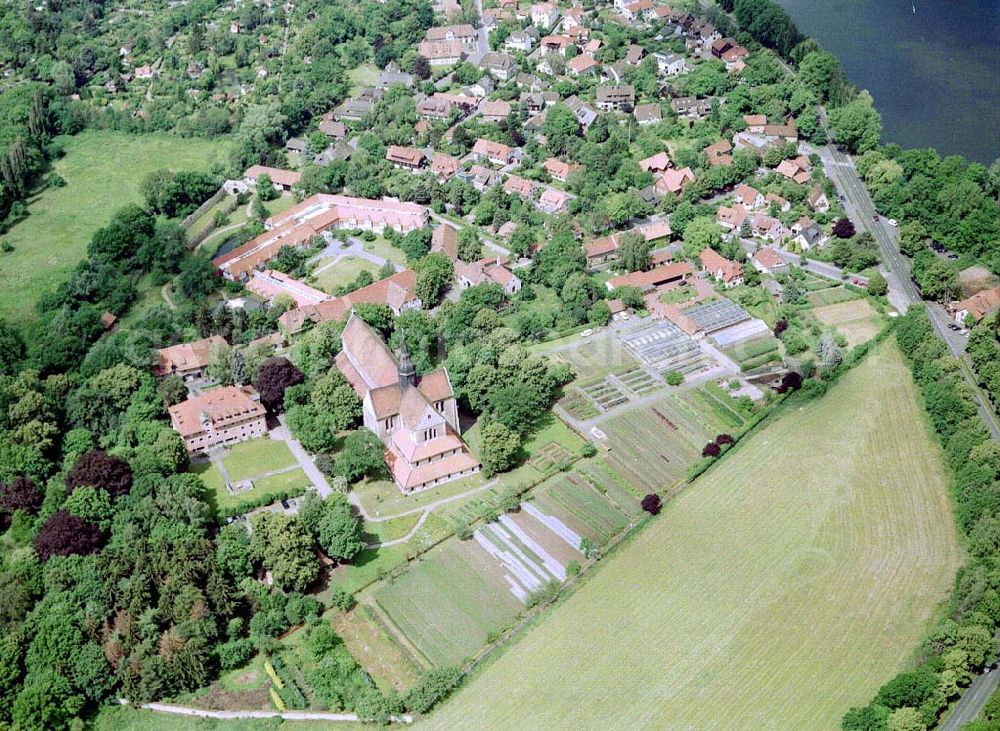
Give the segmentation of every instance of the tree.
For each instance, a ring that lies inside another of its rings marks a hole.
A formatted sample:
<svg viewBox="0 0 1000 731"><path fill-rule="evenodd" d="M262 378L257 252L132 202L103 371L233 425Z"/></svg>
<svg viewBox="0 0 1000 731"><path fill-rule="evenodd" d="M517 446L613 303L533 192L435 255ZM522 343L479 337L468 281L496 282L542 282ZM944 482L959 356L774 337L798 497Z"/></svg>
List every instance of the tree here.
<svg viewBox="0 0 1000 731"><path fill-rule="evenodd" d="M33 481L20 475L8 484L0 484L0 512L7 513L13 513L19 510L23 510L32 514L36 513L43 503L43 495L38 489Z"/></svg>
<svg viewBox="0 0 1000 731"><path fill-rule="evenodd" d="M927 727L920 712L916 708L905 707L894 710L891 714L888 719L886 727L887 731L926 731Z"/></svg>
<svg viewBox="0 0 1000 731"><path fill-rule="evenodd" d="M832 98L839 98L845 84L843 72L837 59L830 53L823 51L815 51L806 55L799 64L799 71L801 79L811 90L815 92L821 101L826 101Z"/></svg>
<svg viewBox="0 0 1000 731"><path fill-rule="evenodd" d="M263 173L256 179L255 191L258 198L262 201L269 201L278 197L278 193L270 176L268 173Z"/></svg>
<svg viewBox="0 0 1000 731"><path fill-rule="evenodd" d="M566 152L571 139L579 135L579 123L573 111L563 103L557 103L550 107L547 111L542 131L546 139L546 146L553 156L558 156Z"/></svg>
<svg viewBox="0 0 1000 731"><path fill-rule="evenodd" d="M798 373L794 371L790 371L783 376L781 383L777 389L778 393L785 393L791 390L796 390L800 388L802 384L802 376Z"/></svg>
<svg viewBox="0 0 1000 731"><path fill-rule="evenodd" d="M181 377L176 375L170 375L163 379L158 386L157 391L164 403L168 407L180 403L187 399L188 393L186 385Z"/></svg>
<svg viewBox="0 0 1000 731"><path fill-rule="evenodd" d="M886 295L888 291L888 285L884 276L881 273L877 272L869 278L866 288L869 295L878 297Z"/></svg>
<svg viewBox="0 0 1000 731"><path fill-rule="evenodd" d="M332 367L327 373L314 384L311 394L312 405L330 417L332 424L336 430L345 430L354 425L362 416L362 408L361 401L350 384L338 368Z"/></svg>
<svg viewBox="0 0 1000 731"><path fill-rule="evenodd" d="M842 731L885 731L890 713L889 709L884 706L873 704L862 708L852 708L844 715L841 724Z"/></svg>
<svg viewBox="0 0 1000 731"><path fill-rule="evenodd" d="M882 124L880 115L874 108L873 101L868 91L862 91L849 103L830 112L829 118L835 142L844 146L853 154L867 151L877 146L882 132Z"/></svg>
<svg viewBox="0 0 1000 731"><path fill-rule="evenodd" d="M843 239L848 239L854 236L855 232L855 226L848 218L842 218L834 222L832 229L833 234L838 238Z"/></svg>
<svg viewBox="0 0 1000 731"><path fill-rule="evenodd" d="M253 529L250 544L251 555L269 571L275 584L285 591L302 591L315 580L319 572L319 563L313 550L313 541L299 520L294 517L265 511L254 516L251 521Z"/></svg>
<svg viewBox="0 0 1000 731"><path fill-rule="evenodd" d="M305 377L291 362L282 357L273 357L263 363L254 385L260 395L262 404L273 413L279 413L284 408L284 395L287 388L303 383Z"/></svg>
<svg viewBox="0 0 1000 731"><path fill-rule="evenodd" d="M86 555L94 552L100 547L102 540L101 531L97 526L72 514L65 510L59 510L49 517L41 527L33 542L35 550L40 560L44 562L54 555L64 556L74 554Z"/></svg>
<svg viewBox="0 0 1000 731"><path fill-rule="evenodd" d="M454 271L454 265L445 253L437 252L426 256L414 266L417 272L416 293L426 309L437 305L451 284Z"/></svg>
<svg viewBox="0 0 1000 731"><path fill-rule="evenodd" d="M367 546L362 539L362 527L345 495L338 493L333 493L322 502L322 510L317 522L315 534L319 545L327 556L340 562L348 562L355 558Z"/></svg>
<svg viewBox="0 0 1000 731"><path fill-rule="evenodd" d="M501 422L491 422L484 426L481 433L481 453L484 469L487 475L491 475L509 470L517 464L521 451L521 438L519 434Z"/></svg>
<svg viewBox="0 0 1000 731"><path fill-rule="evenodd" d="M467 263L475 262L482 258L482 245L479 239L478 233L475 228L467 226L461 229L458 236L457 253L460 260Z"/></svg>
<svg viewBox="0 0 1000 731"><path fill-rule="evenodd" d="M685 228L683 236L683 247L684 255L688 258L696 258L699 253L705 249L717 247L721 239L722 227L718 225L713 217L703 216L692 219Z"/></svg>
<svg viewBox="0 0 1000 731"><path fill-rule="evenodd" d="M0 375L13 375L24 358L26 350L23 339L19 331L4 320L0 320Z"/></svg>
<svg viewBox="0 0 1000 731"><path fill-rule="evenodd" d="M644 212L646 207L642 200L634 190L613 193L606 201L604 205L609 219L615 226L621 226L634 217Z"/></svg>
<svg viewBox="0 0 1000 731"><path fill-rule="evenodd" d="M661 499L658 494L651 493L644 496L641 502L641 506L643 510L651 515L656 515L660 512L662 505Z"/></svg>
<svg viewBox="0 0 1000 731"><path fill-rule="evenodd" d="M334 469L336 475L344 477L350 482L354 482L366 476L375 476L381 474L384 470L384 448L376 435L367 429L363 428L350 433L345 437L342 449L335 458Z"/></svg>
<svg viewBox="0 0 1000 731"><path fill-rule="evenodd" d="M715 443L719 445L720 447L724 445L731 445L735 443L735 439L729 434L723 433L716 436Z"/></svg>
<svg viewBox="0 0 1000 731"><path fill-rule="evenodd" d="M630 231L622 235L619 245L619 260L622 267L630 272L645 271L651 267L650 245L642 234L634 231Z"/></svg>
<svg viewBox="0 0 1000 731"><path fill-rule="evenodd" d="M702 456L705 457L718 457L721 453L721 449L718 444L714 442L710 442L703 447Z"/></svg>
<svg viewBox="0 0 1000 731"><path fill-rule="evenodd" d="M929 237L926 227L919 220L913 219L904 223L900 229L900 245L901 251L909 257L913 257L927 248Z"/></svg>
<svg viewBox="0 0 1000 731"><path fill-rule="evenodd" d="M67 489L71 492L79 486L90 486L104 490L114 497L128 493L132 486L132 472L128 462L121 458L99 450L92 450L81 455L68 474L66 480Z"/></svg>

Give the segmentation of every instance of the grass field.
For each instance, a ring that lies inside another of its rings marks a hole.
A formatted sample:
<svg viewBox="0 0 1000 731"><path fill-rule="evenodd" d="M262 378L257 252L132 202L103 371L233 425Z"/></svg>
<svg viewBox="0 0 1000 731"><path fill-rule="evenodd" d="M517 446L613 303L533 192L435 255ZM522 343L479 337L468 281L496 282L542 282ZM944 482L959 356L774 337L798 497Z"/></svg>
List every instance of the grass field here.
<svg viewBox="0 0 1000 731"><path fill-rule="evenodd" d="M858 296L852 293L842 286L837 286L809 292L806 296L811 303L818 306L840 303L856 299Z"/></svg>
<svg viewBox="0 0 1000 731"><path fill-rule="evenodd" d="M217 509L225 509L269 495L300 489L308 486L310 482L304 471L296 466L297 462L285 443L267 437L236 444L222 457L222 462L229 474L230 482L235 483L249 479L253 479L253 489L237 494L230 494L226 487L226 480L214 464L207 462L196 463L191 470L200 476L207 488L209 503ZM266 475L277 470L285 470L276 474Z"/></svg>
<svg viewBox="0 0 1000 731"><path fill-rule="evenodd" d="M238 443L229 448L222 461L231 478L235 482L247 479L296 464L296 460L285 442L265 437L249 441Z"/></svg>
<svg viewBox="0 0 1000 731"><path fill-rule="evenodd" d="M823 325L834 326L836 330L844 335L850 347L866 342L875 336L884 325L884 318L871 306L867 300L859 299L815 308L812 313Z"/></svg>
<svg viewBox="0 0 1000 731"><path fill-rule="evenodd" d="M14 251L0 255L0 262L4 275L0 280L0 312L11 322L31 322L34 318L34 305L40 294L60 283L85 255L87 246L94 231L107 222L115 211L126 204L140 201L139 185L147 173L162 168L177 170L205 170L226 151L226 145L217 141L161 135L133 135L102 131L87 131L76 136L59 138L66 150L66 156L55 162L55 170L67 183L65 187L47 189L31 200L28 207L30 215L2 238L14 246Z"/></svg>
<svg viewBox="0 0 1000 731"><path fill-rule="evenodd" d="M847 708L862 703L906 662L949 589L960 556L939 450L928 431L910 375L894 345L885 345L847 375L823 399L788 408L668 505L661 516L604 564L590 580L470 682L420 728L673 729L835 729Z"/></svg>
<svg viewBox="0 0 1000 731"><path fill-rule="evenodd" d="M310 279L309 283L313 286L326 292L332 294L337 287L347 285L354 281L361 271L368 271L376 280L379 267L373 263L356 257L349 256L341 259Z"/></svg>

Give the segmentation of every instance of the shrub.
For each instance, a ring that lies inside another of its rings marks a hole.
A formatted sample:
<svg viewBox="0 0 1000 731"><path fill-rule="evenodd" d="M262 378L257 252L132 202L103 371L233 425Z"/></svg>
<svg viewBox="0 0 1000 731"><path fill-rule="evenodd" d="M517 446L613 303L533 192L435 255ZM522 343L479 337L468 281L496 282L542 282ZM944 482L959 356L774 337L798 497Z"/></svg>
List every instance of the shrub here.
<svg viewBox="0 0 1000 731"><path fill-rule="evenodd" d="M713 442L709 442L703 449L702 454L703 457L718 457L721 453L721 449L717 443Z"/></svg>
<svg viewBox="0 0 1000 731"><path fill-rule="evenodd" d="M643 497L641 504L642 509L651 515L656 515L660 512L662 505L660 497L654 493L650 493Z"/></svg>
<svg viewBox="0 0 1000 731"><path fill-rule="evenodd" d="M680 385L684 380L684 376L681 372L677 371L670 371L665 374L665 379L668 385L675 386Z"/></svg>
<svg viewBox="0 0 1000 731"><path fill-rule="evenodd" d="M410 711L416 713L427 713L439 702L448 696L460 682L462 675L461 669L457 667L443 667L423 673L418 682L406 695L404 701L405 707Z"/></svg>
<svg viewBox="0 0 1000 731"><path fill-rule="evenodd" d="M583 444L580 450L581 456L587 458L595 456L597 452L596 447L592 443L588 441Z"/></svg>
<svg viewBox="0 0 1000 731"><path fill-rule="evenodd" d="M338 586L333 589L330 601L334 607L343 612L351 611L356 604L354 596L343 588Z"/></svg>
<svg viewBox="0 0 1000 731"><path fill-rule="evenodd" d="M222 670L230 670L238 667L242 665L250 658L254 651L254 646L252 641L246 637L241 639L235 639L219 645L215 648L215 652Z"/></svg>
<svg viewBox="0 0 1000 731"><path fill-rule="evenodd" d="M715 442L717 444L720 446L726 445L730 445L735 443L735 439L729 434L724 433L717 435Z"/></svg>

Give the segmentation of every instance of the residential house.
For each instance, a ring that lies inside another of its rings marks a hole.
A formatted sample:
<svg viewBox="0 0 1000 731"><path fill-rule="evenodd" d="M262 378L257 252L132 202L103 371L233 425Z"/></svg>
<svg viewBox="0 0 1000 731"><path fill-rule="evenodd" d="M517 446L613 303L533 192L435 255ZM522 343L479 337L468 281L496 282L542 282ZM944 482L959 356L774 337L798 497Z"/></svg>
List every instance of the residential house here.
<svg viewBox="0 0 1000 731"><path fill-rule="evenodd" d="M154 79L158 77L158 71L150 66L148 65L138 66L134 71L134 79L139 80Z"/></svg>
<svg viewBox="0 0 1000 731"><path fill-rule="evenodd" d="M699 119L709 114L712 108L712 101L709 99L699 99L692 97L679 97L671 100L670 105L678 117L692 119Z"/></svg>
<svg viewBox="0 0 1000 731"><path fill-rule="evenodd" d="M693 172L688 166L680 170L674 169L669 169L660 174L654 185L654 189L658 195L662 196L668 193L679 196L687 184L695 179Z"/></svg>
<svg viewBox="0 0 1000 731"><path fill-rule="evenodd" d="M332 117L322 119L318 127L319 131L329 138L336 139L342 139L346 137L348 133L348 129L343 122L333 120Z"/></svg>
<svg viewBox="0 0 1000 731"><path fill-rule="evenodd" d="M763 207L765 204L765 198L759 191L752 187L745 184L739 184L736 189L736 201L747 208L753 210Z"/></svg>
<svg viewBox="0 0 1000 731"><path fill-rule="evenodd" d="M737 46L738 44L736 40L731 38L719 38L710 45L711 55L718 59L722 59L724 53Z"/></svg>
<svg viewBox="0 0 1000 731"><path fill-rule="evenodd" d="M811 164L808 158L804 156L800 156L796 158L783 160L776 168L776 172L790 179L799 184L806 184L811 178Z"/></svg>
<svg viewBox="0 0 1000 731"><path fill-rule="evenodd" d="M460 165L458 159L448 155L437 153L433 157L431 163L431 171L440 182L445 182L458 172Z"/></svg>
<svg viewBox="0 0 1000 731"><path fill-rule="evenodd" d="M227 342L220 336L215 335L188 343L182 343L158 350L155 363L152 368L153 375L158 378L174 375L178 376L185 380L200 379L204 377L211 353L214 348L226 346Z"/></svg>
<svg viewBox="0 0 1000 731"><path fill-rule="evenodd" d="M595 58L589 54L584 53L577 56L568 61L566 65L566 70L571 76L578 77L584 76L592 73L599 65Z"/></svg>
<svg viewBox="0 0 1000 731"><path fill-rule="evenodd" d="M708 163L713 166L731 166L733 162L732 153L733 148L731 143L727 139L723 139L705 148Z"/></svg>
<svg viewBox="0 0 1000 731"><path fill-rule="evenodd" d="M574 43L572 39L566 36L558 35L549 35L540 39L539 44L541 48L541 54L545 56L554 54L565 57L567 48Z"/></svg>
<svg viewBox="0 0 1000 731"><path fill-rule="evenodd" d="M516 175L509 175L504 182L503 189L505 193L516 195L525 200L531 200L535 186L533 182Z"/></svg>
<svg viewBox="0 0 1000 731"><path fill-rule="evenodd" d="M406 495L479 472L480 463L469 451L461 440L456 399L446 369L441 369L418 376L409 355L404 338L398 360L374 330L357 316L352 314L341 336L342 347L334 362L362 400L363 424L384 443L386 463L397 487Z"/></svg>
<svg viewBox="0 0 1000 731"><path fill-rule="evenodd" d="M431 97L426 97L418 102L416 106L417 113L422 119L441 120L448 120L453 106L452 102L446 99Z"/></svg>
<svg viewBox="0 0 1000 731"><path fill-rule="evenodd" d="M532 5L530 11L530 17L533 25L542 28L552 28L555 24L559 17L559 11L556 5L550 2L545 2Z"/></svg>
<svg viewBox="0 0 1000 731"><path fill-rule="evenodd" d="M652 103L648 104L640 104L635 107L634 114L637 124L644 126L659 123L662 119L662 111L659 103Z"/></svg>
<svg viewBox="0 0 1000 731"><path fill-rule="evenodd" d="M807 204L815 211L821 213L827 213L830 209L830 205L827 196L819 185L815 185L810 191L807 197Z"/></svg>
<svg viewBox="0 0 1000 731"><path fill-rule="evenodd" d="M827 241L827 237L820 226L813 222L809 221L808 225L802 226L800 225L791 242L804 251L816 248L822 248Z"/></svg>
<svg viewBox="0 0 1000 731"><path fill-rule="evenodd" d="M773 138L783 143L793 143L798 141L798 135L797 128L791 124L783 125L765 125L763 129L763 134L769 138Z"/></svg>
<svg viewBox="0 0 1000 731"><path fill-rule="evenodd" d="M458 257L458 233L455 228L447 224L442 224L434 228L431 239L430 253L443 253L448 256L451 261L457 261Z"/></svg>
<svg viewBox="0 0 1000 731"><path fill-rule="evenodd" d="M724 206L719 208L717 215L717 223L725 229L738 233L748 215L747 209L739 203L735 203L733 206L729 207Z"/></svg>
<svg viewBox="0 0 1000 731"><path fill-rule="evenodd" d="M377 88L386 89L395 84L401 84L407 87L412 87L414 82L414 77L410 74L402 71L393 63L382 71L376 84Z"/></svg>
<svg viewBox="0 0 1000 731"><path fill-rule="evenodd" d="M215 447L233 444L262 436L267 433L266 411L260 402L258 393L251 386L224 386L203 393L168 408L172 428L182 437L188 454L205 453Z"/></svg>
<svg viewBox="0 0 1000 731"><path fill-rule="evenodd" d="M555 158L549 158L544 161L543 167L552 179L561 182L565 183L570 175L574 172L582 168L582 166L577 164L570 164L559 160Z"/></svg>
<svg viewBox="0 0 1000 731"><path fill-rule="evenodd" d="M514 149L504 144L481 138L478 138L474 144L471 153L474 158L480 160L486 160L495 165L503 166L512 162L514 158Z"/></svg>
<svg viewBox="0 0 1000 731"><path fill-rule="evenodd" d="M578 6L573 6L565 11L563 18L563 27L567 32L571 32L575 28L583 28L586 14L582 7Z"/></svg>
<svg viewBox="0 0 1000 731"><path fill-rule="evenodd" d="M958 302L953 306L955 323L965 327L969 319L977 323L1000 306L1000 287L995 287L974 294L963 300Z"/></svg>
<svg viewBox="0 0 1000 731"><path fill-rule="evenodd" d="M478 37L476 29L472 25L466 24L462 24L429 28L426 32L425 37L425 41L432 42L449 42L456 41L460 43L465 51L473 52L477 49Z"/></svg>
<svg viewBox="0 0 1000 731"><path fill-rule="evenodd" d="M459 173L458 177L465 180L477 190L481 192L487 190L500 182L500 175L494 171L481 165L473 165L467 173Z"/></svg>
<svg viewBox="0 0 1000 731"><path fill-rule="evenodd" d="M688 72L688 66L684 56L677 54L667 54L656 52L653 55L657 62L659 73L666 76L675 76Z"/></svg>
<svg viewBox="0 0 1000 731"><path fill-rule="evenodd" d="M503 288L505 295L512 296L522 288L522 282L507 265L507 261L505 257L498 256L494 258L485 258L476 262L466 263L459 260L455 260L455 276L459 286L463 289L489 282L497 284Z"/></svg>
<svg viewBox="0 0 1000 731"><path fill-rule="evenodd" d="M566 193L553 188L546 188L541 195L538 201L538 207L545 212L551 214L562 213L566 211L569 201L572 198Z"/></svg>
<svg viewBox="0 0 1000 731"><path fill-rule="evenodd" d="M479 65L483 70L487 72L493 77L502 81L506 81L513 77L517 72L517 63L513 56L506 54L489 52L483 55Z"/></svg>
<svg viewBox="0 0 1000 731"><path fill-rule="evenodd" d="M584 249L589 270L609 262L617 261L619 256L619 249L624 233L617 233L598 238L584 244ZM632 232L642 235L645 241L650 242L669 237L672 233L668 223L664 221L657 221L637 227Z"/></svg>
<svg viewBox="0 0 1000 731"><path fill-rule="evenodd" d="M255 188L259 177L266 175L270 178L275 190L282 191L289 191L300 180L301 174L297 172L284 170L276 168L257 165L253 165L244 172L243 182L248 186Z"/></svg>
<svg viewBox="0 0 1000 731"><path fill-rule="evenodd" d="M642 46L635 44L630 44L627 50L626 55L624 60L627 65L635 66L639 65L646 55L646 49Z"/></svg>
<svg viewBox="0 0 1000 731"><path fill-rule="evenodd" d="M564 100L564 104L573 111L584 132L586 132L596 119L599 113L595 109L575 95L572 95Z"/></svg>
<svg viewBox="0 0 1000 731"><path fill-rule="evenodd" d="M658 173L665 171L671 168L672 164L667 153L662 151L647 158L640 160L638 164L641 170L645 172Z"/></svg>
<svg viewBox="0 0 1000 731"><path fill-rule="evenodd" d="M597 87L596 96L596 103L599 109L606 111L613 111L618 110L625 111L629 111L633 108L635 100L635 94L634 87L629 84L624 84L620 85L603 85Z"/></svg>
<svg viewBox="0 0 1000 731"><path fill-rule="evenodd" d="M765 115L744 115L743 119L748 128L745 130L753 134L764 134L764 128L767 124L767 120Z"/></svg>
<svg viewBox="0 0 1000 731"><path fill-rule="evenodd" d="M431 67L438 67L454 65L462 61L465 56L465 48L460 40L441 40L437 41L421 41L418 46L418 54L427 60Z"/></svg>
<svg viewBox="0 0 1000 731"><path fill-rule="evenodd" d="M773 247L761 246L754 254L752 258L752 263L755 269L760 272L766 274L775 275L789 272L789 265L778 253Z"/></svg>
<svg viewBox="0 0 1000 731"><path fill-rule="evenodd" d="M780 195L773 193L769 193L765 196L765 200L769 207L772 205L776 206L779 212L788 212L791 208L791 203Z"/></svg>
<svg viewBox="0 0 1000 731"><path fill-rule="evenodd" d="M491 101L484 99L479 106L480 115L483 121L487 123L498 123L506 120L511 113L512 107L510 103L505 101Z"/></svg>
<svg viewBox="0 0 1000 731"><path fill-rule="evenodd" d="M699 255L699 259L706 272L714 279L721 282L724 286L729 287L741 284L743 280L743 269L740 263L726 259L711 248L706 248Z"/></svg>
<svg viewBox="0 0 1000 731"><path fill-rule="evenodd" d="M655 11L652 0L636 0L625 5L621 11L621 16L625 19L631 22L636 22L644 20L650 20L655 18Z"/></svg>
<svg viewBox="0 0 1000 731"><path fill-rule="evenodd" d="M539 37L537 32L533 26L521 31L512 31L504 43L504 49L509 53L521 52L526 54L530 52L538 42Z"/></svg>
<svg viewBox="0 0 1000 731"><path fill-rule="evenodd" d="M746 60L749 55L748 49L741 45L737 45L722 54L721 58L725 63L728 72L738 72L743 70L746 66Z"/></svg>
<svg viewBox="0 0 1000 731"><path fill-rule="evenodd" d="M765 214L759 213L752 216L751 221L751 228L753 235L773 242L777 242L788 236L788 231L781 222L777 219Z"/></svg>
<svg viewBox="0 0 1000 731"><path fill-rule="evenodd" d="M412 170L420 170L426 163L426 158L424 152L420 149L395 145L388 146L385 158L392 166Z"/></svg>

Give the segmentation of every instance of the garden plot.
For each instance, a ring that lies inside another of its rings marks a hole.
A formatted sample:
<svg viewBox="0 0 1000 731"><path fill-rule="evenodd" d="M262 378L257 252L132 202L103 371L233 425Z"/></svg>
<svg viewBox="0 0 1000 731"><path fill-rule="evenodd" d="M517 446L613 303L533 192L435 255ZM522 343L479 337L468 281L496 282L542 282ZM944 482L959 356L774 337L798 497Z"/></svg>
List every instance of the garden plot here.
<svg viewBox="0 0 1000 731"><path fill-rule="evenodd" d="M592 418L599 415L600 411L596 408L593 405L585 395L581 394L577 394L564 398L558 403L574 418L580 420L584 420Z"/></svg>
<svg viewBox="0 0 1000 731"><path fill-rule="evenodd" d="M741 307L729 299L722 298L714 301L698 304L683 310L684 314L689 317L707 333L713 333L751 319L749 314Z"/></svg>
<svg viewBox="0 0 1000 731"><path fill-rule="evenodd" d="M633 368L616 375L617 379L621 381L625 386L638 395L643 395L661 388L663 384L643 369L639 368Z"/></svg>
<svg viewBox="0 0 1000 731"><path fill-rule="evenodd" d="M550 480L533 494L532 501L539 510L558 519L575 533L587 538L596 545L604 545L631 522L626 515L595 489L587 477L574 471Z"/></svg>
<svg viewBox="0 0 1000 731"><path fill-rule="evenodd" d="M558 468L572 459L573 455L571 451L564 446L554 441L548 443L537 449L529 461L529 464L543 474L551 470Z"/></svg>
<svg viewBox="0 0 1000 731"><path fill-rule="evenodd" d="M844 335L849 348L866 342L876 336L883 326L883 320L867 300L860 299L814 308L813 313L822 324L835 327L837 331Z"/></svg>
<svg viewBox="0 0 1000 731"><path fill-rule="evenodd" d="M623 404L629 402L629 397L616 385L606 378L597 382L586 385L582 385L578 387L582 391L592 400L601 411L606 411Z"/></svg>
<svg viewBox="0 0 1000 731"><path fill-rule="evenodd" d="M626 369L637 365L634 359L620 347L619 342L608 329L603 329L587 337L579 337L569 342L560 345L539 347L537 352L555 360L565 362L572 366L578 378L585 381L597 379L606 375L613 369Z"/></svg>
<svg viewBox="0 0 1000 731"><path fill-rule="evenodd" d="M652 370L662 373L673 370L688 373L698 370L705 365L705 356L695 341L670 321L646 319L631 323L625 327L617 330L618 336L627 351Z"/></svg>
<svg viewBox="0 0 1000 731"><path fill-rule="evenodd" d="M842 286L838 286L810 292L805 296L813 305L818 306L840 303L856 299L857 297Z"/></svg>

